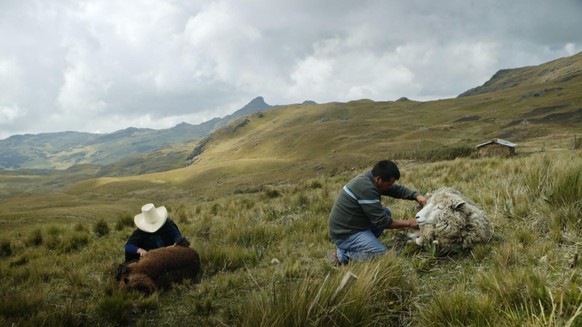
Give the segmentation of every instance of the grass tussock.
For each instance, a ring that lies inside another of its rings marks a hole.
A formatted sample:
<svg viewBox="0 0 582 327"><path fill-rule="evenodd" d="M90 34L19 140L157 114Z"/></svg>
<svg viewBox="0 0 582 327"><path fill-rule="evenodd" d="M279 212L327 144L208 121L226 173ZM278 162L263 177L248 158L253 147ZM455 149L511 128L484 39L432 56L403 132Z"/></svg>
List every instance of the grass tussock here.
<svg viewBox="0 0 582 327"><path fill-rule="evenodd" d="M44 212L2 219L18 219L23 226L11 238L5 237L0 241L0 325L45 326L189 325L238 326L574 326L582 325L582 283L578 258L581 251L582 165L578 153L558 152L551 155L543 153L507 158L486 158L458 157L454 160L427 162L399 160L403 174L400 182L424 194L445 186L457 188L486 212L495 231L492 240L469 251L442 256L436 248L419 249L404 241L405 232L386 231L381 240L394 250L378 259L335 268L328 265L325 253L333 247L327 236L327 217L339 190L353 175L366 170L335 170L315 177L260 185L248 184L220 197L190 197L174 189L141 197L134 189L116 189L115 201L125 201L126 209L109 210L110 215L96 216L113 199L106 197L97 205L60 211L58 219L38 219ZM123 246L133 228L133 217L128 208L138 211L141 204L153 201L166 206L182 232L201 256L203 271L198 277L151 296L119 292L113 276L114 267L123 260ZM412 218L418 208L414 202L384 199L397 219ZM65 199L74 203L72 194Z"/></svg>
<svg viewBox="0 0 582 327"><path fill-rule="evenodd" d="M393 255L387 255L379 260L343 268L337 272L329 272L324 276L315 276L308 273L304 275L291 278L274 278L273 282L265 289L253 296L251 301L242 306L241 326L356 326L387 325L401 325L410 314L409 310L414 292L414 282L403 269L401 259Z"/></svg>

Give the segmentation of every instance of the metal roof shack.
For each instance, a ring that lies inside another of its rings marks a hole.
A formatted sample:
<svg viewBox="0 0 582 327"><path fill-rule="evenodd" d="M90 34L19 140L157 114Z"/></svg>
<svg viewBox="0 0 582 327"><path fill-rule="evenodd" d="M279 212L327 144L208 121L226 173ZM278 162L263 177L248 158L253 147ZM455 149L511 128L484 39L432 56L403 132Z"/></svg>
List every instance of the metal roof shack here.
<svg viewBox="0 0 582 327"><path fill-rule="evenodd" d="M478 153L480 157L489 156L510 156L515 155L515 149L517 145L508 141L501 139L497 138L481 144L477 145Z"/></svg>

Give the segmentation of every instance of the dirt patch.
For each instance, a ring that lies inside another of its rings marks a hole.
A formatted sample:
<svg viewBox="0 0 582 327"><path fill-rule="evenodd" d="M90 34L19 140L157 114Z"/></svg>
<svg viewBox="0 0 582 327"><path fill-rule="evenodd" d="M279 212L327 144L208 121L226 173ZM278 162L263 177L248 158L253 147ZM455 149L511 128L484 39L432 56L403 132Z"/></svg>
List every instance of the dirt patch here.
<svg viewBox="0 0 582 327"><path fill-rule="evenodd" d="M544 129L520 128L514 128L510 129L504 130L499 134L496 137L507 140L510 140L515 143L524 142L533 138L542 137L546 136L550 134L548 130Z"/></svg>
<svg viewBox="0 0 582 327"><path fill-rule="evenodd" d="M567 105L561 105L557 106L550 106L546 107L536 108L522 115L521 116L521 117L526 118L528 118L544 114L547 114L561 108L565 107Z"/></svg>
<svg viewBox="0 0 582 327"><path fill-rule="evenodd" d="M551 114L541 118L529 119L530 124L531 123L577 123L582 122L582 107L572 112L567 112Z"/></svg>
<svg viewBox="0 0 582 327"><path fill-rule="evenodd" d="M527 92L528 93L523 94L518 102L520 102L530 97L540 97L544 96L549 93L562 90L562 88L560 87L555 87L557 88L552 88L546 89L546 88L539 90Z"/></svg>

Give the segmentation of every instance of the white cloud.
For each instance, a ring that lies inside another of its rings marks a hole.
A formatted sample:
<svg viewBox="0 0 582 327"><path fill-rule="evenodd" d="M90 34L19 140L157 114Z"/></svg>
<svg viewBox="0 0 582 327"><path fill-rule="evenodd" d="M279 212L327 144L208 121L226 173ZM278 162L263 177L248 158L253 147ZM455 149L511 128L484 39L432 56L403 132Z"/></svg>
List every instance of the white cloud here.
<svg viewBox="0 0 582 327"><path fill-rule="evenodd" d="M577 0L551 1L495 0L487 2L463 1L444 2L377 0L268 1L264 0L146 0L138 2L106 0L0 1L0 125L1 137L16 133L72 130L109 132L128 127L167 127L181 120L194 124L232 113L257 96L262 96L271 104L297 103L310 99L318 102L347 101L359 98L390 100L403 96L419 100L451 97L483 83L500 69L533 65L580 52L582 48L582 22L579 18L582 3Z"/></svg>
<svg viewBox="0 0 582 327"><path fill-rule="evenodd" d="M572 55L576 54L582 51L582 44L577 44L570 42L564 46L564 48L566 53L571 56Z"/></svg>
<svg viewBox="0 0 582 327"><path fill-rule="evenodd" d="M22 68L18 62L18 60L14 58L4 58L0 57L0 88L2 97L0 99L0 103L5 102L17 101L19 94L21 91L21 80Z"/></svg>
<svg viewBox="0 0 582 327"><path fill-rule="evenodd" d="M12 122L18 117L24 116L26 113L25 111L19 108L15 105L9 106L11 105L5 106L7 105L0 105L0 121L7 122L5 123L10 123Z"/></svg>
<svg viewBox="0 0 582 327"><path fill-rule="evenodd" d="M68 65L63 73L64 77L64 82L58 95L58 102L62 111L67 114L75 114L75 112L90 112L94 114L105 111L107 105L105 100L107 96L107 90L111 85L102 74L99 66L89 64L93 61L88 58L88 48L80 46L72 48L67 56L67 61Z"/></svg>

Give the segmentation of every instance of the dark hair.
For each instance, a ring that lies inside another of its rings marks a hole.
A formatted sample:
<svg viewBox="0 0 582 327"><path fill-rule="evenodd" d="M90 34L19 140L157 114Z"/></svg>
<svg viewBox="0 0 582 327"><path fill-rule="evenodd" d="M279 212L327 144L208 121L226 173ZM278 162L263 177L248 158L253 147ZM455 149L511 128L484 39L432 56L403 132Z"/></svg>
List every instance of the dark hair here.
<svg viewBox="0 0 582 327"><path fill-rule="evenodd" d="M400 177L400 172L397 166L393 161L387 160L382 160L377 163L373 168L371 172L374 177L379 176L383 181L387 181L393 178L397 181Z"/></svg>

